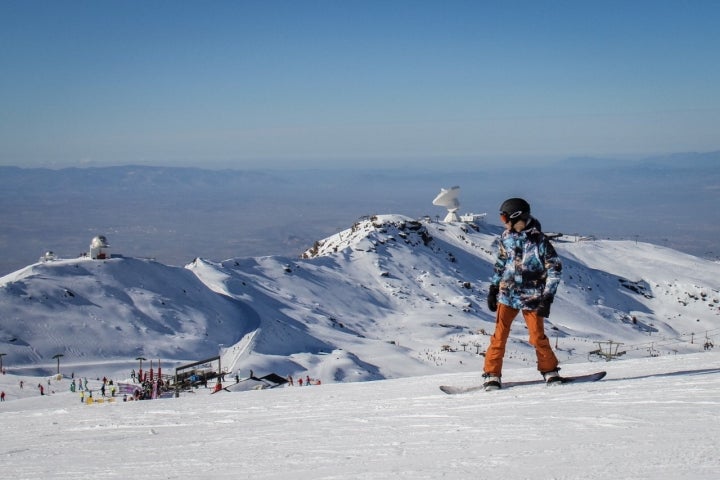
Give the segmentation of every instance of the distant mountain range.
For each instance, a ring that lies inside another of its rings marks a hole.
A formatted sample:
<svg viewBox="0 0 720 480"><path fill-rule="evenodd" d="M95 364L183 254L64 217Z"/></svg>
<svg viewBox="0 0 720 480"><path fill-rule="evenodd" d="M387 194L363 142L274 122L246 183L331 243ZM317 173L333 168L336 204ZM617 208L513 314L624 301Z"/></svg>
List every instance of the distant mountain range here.
<svg viewBox="0 0 720 480"><path fill-rule="evenodd" d="M720 150L710 152L691 152L662 155L641 158L629 159L598 157L572 157L561 160L556 164L565 167L580 168L605 169L610 167L628 170L648 169L655 170L674 170L717 169L720 161Z"/></svg>
<svg viewBox="0 0 720 480"><path fill-rule="evenodd" d="M720 208L720 152L678 154L644 159L572 158L552 164L517 167L499 160L494 167L480 166L463 171L427 170L347 170L340 167L323 170L223 170L138 166L52 169L0 167L0 276L36 261L47 250L66 257L85 251L91 238L106 234L127 256L153 258L168 265L182 266L198 256L216 261L241 256L275 255L297 257L314 242L342 230L353 219L366 215L398 212L414 218L444 216L446 211L431 204L441 187L460 186L460 212L490 213L489 223L497 223L494 213L503 199L513 196L527 197L545 227L557 232L576 233L611 239L639 239L711 259L720 258L717 242Z"/></svg>
<svg viewBox="0 0 720 480"><path fill-rule="evenodd" d="M347 382L482 369L482 355L493 330L494 317L484 305L499 227L487 224L440 223L431 218L417 219L398 214L362 217L350 227L316 242L299 257L270 256L233 258L219 262L198 257L183 268L169 266L153 260L128 256L108 238L113 256L108 260L68 257L36 263L0 278L0 349L5 367L52 371L59 353L65 373L94 364L106 371L127 370L136 364L135 358L159 359L167 366L222 354L222 364L230 371L306 375L328 382ZM636 241L583 240L566 234L555 242L564 263L563 281L546 328L562 362L604 360L606 351L630 358L700 351L720 335L720 264L668 248ZM534 366L534 355L521 318L517 319L506 356L508 364Z"/></svg>

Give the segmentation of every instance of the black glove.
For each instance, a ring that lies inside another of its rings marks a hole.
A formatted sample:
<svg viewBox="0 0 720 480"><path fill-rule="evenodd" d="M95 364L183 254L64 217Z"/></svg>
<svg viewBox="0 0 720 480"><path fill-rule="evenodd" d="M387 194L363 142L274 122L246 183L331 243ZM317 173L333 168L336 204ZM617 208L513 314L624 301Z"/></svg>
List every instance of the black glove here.
<svg viewBox="0 0 720 480"><path fill-rule="evenodd" d="M488 308L491 312L495 312L497 309L499 286L491 284L489 288L487 299L487 304Z"/></svg>
<svg viewBox="0 0 720 480"><path fill-rule="evenodd" d="M536 311L539 317L548 318L550 314L550 306L553 301L553 296L545 296L539 303Z"/></svg>

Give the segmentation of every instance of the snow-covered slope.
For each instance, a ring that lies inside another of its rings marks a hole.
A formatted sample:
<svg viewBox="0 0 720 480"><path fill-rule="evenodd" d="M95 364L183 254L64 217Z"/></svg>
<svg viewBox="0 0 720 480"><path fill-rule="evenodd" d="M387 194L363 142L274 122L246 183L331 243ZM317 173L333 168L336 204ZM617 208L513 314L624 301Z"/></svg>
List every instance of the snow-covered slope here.
<svg viewBox="0 0 720 480"><path fill-rule="evenodd" d="M448 396L438 390L440 384L471 385L478 381L476 373L443 374L370 382L300 387L210 395L211 389L201 389L178 398L85 405L69 390L69 378L51 385L58 393L41 397L35 385L47 379L9 374L0 377L0 389L8 393L8 401L0 404L3 438L0 448L3 470L9 478L106 478L180 479L195 478L298 480L495 479L716 479L720 460L717 453L720 412L720 352L707 352L595 364L576 364L566 367L570 373L587 372L601 365L609 374L602 382L551 387L536 385L488 393ZM508 368L505 376L518 380L538 378L534 368ZM91 378L89 386L97 391L99 383ZM21 379L26 383L22 391L18 385Z"/></svg>
<svg viewBox="0 0 720 480"><path fill-rule="evenodd" d="M44 364L56 354L63 354L62 364L72 365L75 361L87 361L92 359L125 361L143 354L149 358L194 359L199 355L217 354L217 344L237 342L244 333L258 326L252 315L244 315L242 307L234 300L215 294L186 269L166 266L152 261L130 258L115 258L99 261L82 258L36 264L0 279L0 314L1 318L0 349L6 353L5 364Z"/></svg>
<svg viewBox="0 0 720 480"><path fill-rule="evenodd" d="M461 371L479 372L495 319L484 304L499 228L487 225L445 224L393 214L360 219L348 229L316 243L299 259L276 257L234 258L219 263L199 258L182 270L146 260L120 258L103 261L77 259L37 264L0 279L0 347L6 364L54 367L53 355L61 353L63 366L91 359L129 369L138 354L170 363L203 358L222 350L223 364L232 371L308 375L326 382L347 382ZM617 241L560 241L555 244L564 261L564 278L547 325L563 364L605 359L605 353L624 353L621 359L701 351L720 334L720 265L655 245ZM517 319L508 349L505 364L532 368L535 360L521 319Z"/></svg>

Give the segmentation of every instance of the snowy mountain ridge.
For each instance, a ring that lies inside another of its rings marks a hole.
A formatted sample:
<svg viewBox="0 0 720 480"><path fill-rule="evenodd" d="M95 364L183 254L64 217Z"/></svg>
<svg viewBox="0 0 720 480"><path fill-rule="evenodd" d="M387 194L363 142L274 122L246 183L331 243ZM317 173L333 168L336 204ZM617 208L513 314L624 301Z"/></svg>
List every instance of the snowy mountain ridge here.
<svg viewBox="0 0 720 480"><path fill-rule="evenodd" d="M150 260L117 256L108 260L68 259L35 264L0 278L0 347L6 366L53 370L55 355L62 354L63 370L99 363L104 369L125 371L136 365L135 357L160 358L165 366L222 354L222 364L232 371L276 372L282 375L309 375L329 383L359 381L461 371L481 372L483 355L493 329L494 316L484 305L499 227L484 224L442 223L395 214L361 218L349 228L316 243L299 258L269 257L235 258L219 262L198 258L184 268L172 267ZM555 243L564 264L563 279L546 328L563 364L606 359L603 355L617 353L626 358L697 352L708 348L720 332L719 264L659 246L634 241L577 241L561 238ZM535 354L527 341L523 320L518 317L508 346L507 365L533 367Z"/></svg>

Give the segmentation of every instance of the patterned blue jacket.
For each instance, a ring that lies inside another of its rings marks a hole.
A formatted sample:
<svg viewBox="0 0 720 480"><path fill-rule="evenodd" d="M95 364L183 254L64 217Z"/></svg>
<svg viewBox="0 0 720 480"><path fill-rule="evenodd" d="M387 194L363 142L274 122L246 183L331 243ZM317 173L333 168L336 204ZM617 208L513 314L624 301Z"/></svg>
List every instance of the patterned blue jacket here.
<svg viewBox="0 0 720 480"><path fill-rule="evenodd" d="M553 246L547 238L541 231L539 222L531 216L525 229L519 233L514 230L506 230L501 235L491 283L499 287L498 302L519 310L535 310L544 298L551 301L555 294L559 285L562 269L562 264Z"/></svg>

